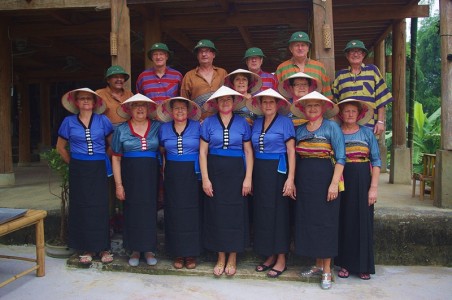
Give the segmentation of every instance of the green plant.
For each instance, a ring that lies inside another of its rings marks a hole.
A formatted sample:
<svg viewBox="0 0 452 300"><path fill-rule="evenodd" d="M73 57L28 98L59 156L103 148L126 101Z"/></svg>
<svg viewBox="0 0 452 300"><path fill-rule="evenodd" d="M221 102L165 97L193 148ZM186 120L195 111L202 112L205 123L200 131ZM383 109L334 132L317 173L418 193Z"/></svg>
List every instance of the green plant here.
<svg viewBox="0 0 452 300"><path fill-rule="evenodd" d="M61 199L60 210L60 230L58 239L60 243L66 244L67 240L67 226L68 218L69 196L69 167L67 163L65 163L56 149L52 149L43 153L43 157L47 160L48 166L53 170L60 176L61 180L60 188L61 187L60 195L56 195L51 191L49 192ZM50 189L50 182L49 184L49 191Z"/></svg>
<svg viewBox="0 0 452 300"><path fill-rule="evenodd" d="M441 108L436 109L430 116L424 113L422 104L416 101L414 102L414 113L413 151L412 164L413 162L413 172L422 172L422 154L427 153L434 154L440 146L441 130L440 118L441 116ZM388 148L388 154L392 144L392 131L387 131L385 135L386 144Z"/></svg>

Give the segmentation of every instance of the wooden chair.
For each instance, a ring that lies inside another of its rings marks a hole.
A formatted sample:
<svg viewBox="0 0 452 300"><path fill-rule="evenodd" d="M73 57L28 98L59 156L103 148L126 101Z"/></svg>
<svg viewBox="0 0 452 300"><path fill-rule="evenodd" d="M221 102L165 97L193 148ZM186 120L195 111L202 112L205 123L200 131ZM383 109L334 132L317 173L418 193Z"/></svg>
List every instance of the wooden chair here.
<svg viewBox="0 0 452 300"><path fill-rule="evenodd" d="M426 182L430 182L430 199L433 200L434 198L434 186L435 168L436 154L423 154L423 168L422 173L414 173L412 179L412 197L416 196L415 195L416 181L420 181L420 200L424 200L424 195L426 190Z"/></svg>

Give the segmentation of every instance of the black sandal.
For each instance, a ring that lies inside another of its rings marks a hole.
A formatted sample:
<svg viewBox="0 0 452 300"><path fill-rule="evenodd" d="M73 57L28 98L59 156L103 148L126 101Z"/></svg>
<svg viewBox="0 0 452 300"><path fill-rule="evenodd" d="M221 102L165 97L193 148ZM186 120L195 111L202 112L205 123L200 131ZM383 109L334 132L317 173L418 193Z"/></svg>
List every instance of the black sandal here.
<svg viewBox="0 0 452 300"><path fill-rule="evenodd" d="M272 268L276 264L274 263L269 266L268 266L263 263L261 264L257 266L256 265L255 271L258 272L264 272Z"/></svg>
<svg viewBox="0 0 452 300"><path fill-rule="evenodd" d="M272 278L276 278L278 277L287 270L287 266L281 271L279 271L272 268L269 272L273 271L276 274L273 274L267 273L267 277Z"/></svg>

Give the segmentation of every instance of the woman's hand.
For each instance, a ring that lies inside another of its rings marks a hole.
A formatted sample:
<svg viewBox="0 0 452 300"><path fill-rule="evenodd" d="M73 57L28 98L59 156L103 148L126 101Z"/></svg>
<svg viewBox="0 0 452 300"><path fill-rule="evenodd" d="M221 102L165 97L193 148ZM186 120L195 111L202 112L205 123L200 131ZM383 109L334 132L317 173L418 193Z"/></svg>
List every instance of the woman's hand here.
<svg viewBox="0 0 452 300"><path fill-rule="evenodd" d="M287 179L284 185L283 190L283 196L288 196L293 199L295 200L296 194L295 186L293 180Z"/></svg>
<svg viewBox="0 0 452 300"><path fill-rule="evenodd" d="M213 187L211 181L208 179L202 179L202 184L203 190L206 195L210 197L213 197Z"/></svg>
<svg viewBox="0 0 452 300"><path fill-rule="evenodd" d="M377 201L377 187L373 187L371 186L368 193L368 205L370 206L376 203Z"/></svg>
<svg viewBox="0 0 452 300"><path fill-rule="evenodd" d="M246 196L251 193L252 183L252 182L251 178L248 178L246 176L243 182L242 189L242 196Z"/></svg>
<svg viewBox="0 0 452 300"><path fill-rule="evenodd" d="M338 198L338 191L339 193L338 183L334 183L332 182L329 187L328 190L327 201L332 201Z"/></svg>
<svg viewBox="0 0 452 300"><path fill-rule="evenodd" d="M116 186L116 196L119 200L124 201L125 199L125 193L124 188L122 184L115 184Z"/></svg>

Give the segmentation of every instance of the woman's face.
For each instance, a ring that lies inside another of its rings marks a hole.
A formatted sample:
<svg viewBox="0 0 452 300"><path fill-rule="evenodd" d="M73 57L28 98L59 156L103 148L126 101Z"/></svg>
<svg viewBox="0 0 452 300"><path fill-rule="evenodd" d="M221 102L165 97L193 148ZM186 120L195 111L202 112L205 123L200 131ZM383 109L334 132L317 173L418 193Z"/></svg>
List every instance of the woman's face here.
<svg viewBox="0 0 452 300"><path fill-rule="evenodd" d="M183 122L187 120L188 116L188 106L185 102L181 101L175 101L173 104L172 110L172 114L173 120L175 120L177 122Z"/></svg>
<svg viewBox="0 0 452 300"><path fill-rule="evenodd" d="M323 110L324 102L321 100L306 100L303 105L305 110L305 114L308 119L314 119L322 115L323 114Z"/></svg>
<svg viewBox="0 0 452 300"><path fill-rule="evenodd" d="M130 104L130 107L132 115L132 119L137 120L143 120L147 118L148 108L148 103L147 103L143 101L138 101Z"/></svg>
<svg viewBox="0 0 452 300"><path fill-rule="evenodd" d="M357 106L350 104L345 104L342 106L341 104L341 108L340 112L342 119L345 124L352 125L356 123L359 115L359 110Z"/></svg>
<svg viewBox="0 0 452 300"><path fill-rule="evenodd" d="M307 79L303 78L295 78L291 87L292 93L295 99L298 99L308 94L309 92L309 82Z"/></svg>
<svg viewBox="0 0 452 300"><path fill-rule="evenodd" d="M226 114L232 113L233 108L234 100L233 96L229 95L220 97L217 99L219 113Z"/></svg>
<svg viewBox="0 0 452 300"><path fill-rule="evenodd" d="M247 92L249 84L248 79L247 77L241 74L237 74L234 78L233 82L234 90L235 90L240 93L243 94Z"/></svg>
<svg viewBox="0 0 452 300"><path fill-rule="evenodd" d="M82 111L92 111L94 107L95 102L94 95L91 93L83 91L79 91L76 95L76 103L78 108Z"/></svg>
<svg viewBox="0 0 452 300"><path fill-rule="evenodd" d="M263 96L261 99L261 109L265 117L266 116L272 116L276 115L277 111L277 102L275 98L273 97L267 96Z"/></svg>

